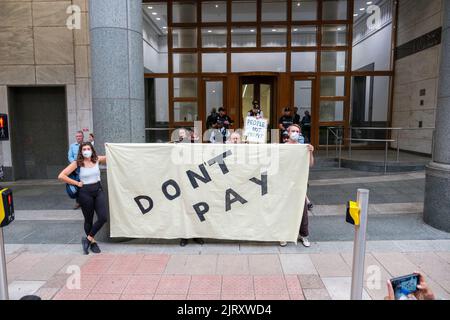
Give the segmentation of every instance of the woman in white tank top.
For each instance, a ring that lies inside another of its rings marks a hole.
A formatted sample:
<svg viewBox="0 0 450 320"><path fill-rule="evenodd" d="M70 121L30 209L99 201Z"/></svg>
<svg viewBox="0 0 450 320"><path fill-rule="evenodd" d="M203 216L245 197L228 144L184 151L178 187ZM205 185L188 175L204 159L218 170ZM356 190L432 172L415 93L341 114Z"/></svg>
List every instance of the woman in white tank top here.
<svg viewBox="0 0 450 320"><path fill-rule="evenodd" d="M94 238L97 233L107 221L107 212L105 195L100 182L100 174L99 163L106 164L106 156L97 156L93 145L89 142L83 142L80 146L77 159L62 171L59 175L59 179L69 184L79 187L79 192L77 200L81 207L84 217L84 228L86 235L81 241L84 253L89 255L89 249L95 253L100 253L101 251ZM78 169L79 167L79 173L80 181L73 180L68 176L73 172ZM97 215L97 220L94 224L94 211Z"/></svg>

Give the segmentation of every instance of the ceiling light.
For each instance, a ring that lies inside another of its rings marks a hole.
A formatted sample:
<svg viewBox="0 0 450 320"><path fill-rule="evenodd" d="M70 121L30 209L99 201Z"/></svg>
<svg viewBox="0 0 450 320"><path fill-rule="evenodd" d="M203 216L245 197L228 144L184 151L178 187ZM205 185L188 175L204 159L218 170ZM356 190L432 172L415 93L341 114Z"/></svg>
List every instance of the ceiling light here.
<svg viewBox="0 0 450 320"><path fill-rule="evenodd" d="M211 30L206 31L209 33L210 33L213 31Z"/></svg>
<svg viewBox="0 0 450 320"><path fill-rule="evenodd" d="M295 32L299 30L296 28L292 30Z"/></svg>
<svg viewBox="0 0 450 320"><path fill-rule="evenodd" d="M371 1L366 2L367 5L370 5L374 2Z"/></svg>
<svg viewBox="0 0 450 320"><path fill-rule="evenodd" d="M162 19L158 17L155 19L158 20L158 21Z"/></svg>
<svg viewBox="0 0 450 320"><path fill-rule="evenodd" d="M217 8L220 6L217 4L214 6Z"/></svg>
<svg viewBox="0 0 450 320"><path fill-rule="evenodd" d="M167 26L164 26L161 28L166 29L167 29Z"/></svg>
<svg viewBox="0 0 450 320"><path fill-rule="evenodd" d="M250 32L254 32L256 30L252 29L251 28Z"/></svg>
<svg viewBox="0 0 450 320"><path fill-rule="evenodd" d="M298 2L297 4L298 8L300 6L300 2Z"/></svg>
<svg viewBox="0 0 450 320"><path fill-rule="evenodd" d="M276 32L278 30L276 29L272 29L272 32Z"/></svg>
<svg viewBox="0 0 450 320"><path fill-rule="evenodd" d="M355 17L359 16L358 12L357 14L356 12L353 16Z"/></svg>
<svg viewBox="0 0 450 320"><path fill-rule="evenodd" d="M152 12L152 15L157 15L157 12Z"/></svg>
<svg viewBox="0 0 450 320"><path fill-rule="evenodd" d="M146 7L151 10L152 9L154 8L151 6Z"/></svg>
<svg viewBox="0 0 450 320"><path fill-rule="evenodd" d="M365 11L365 8L361 8L358 10L362 11Z"/></svg>

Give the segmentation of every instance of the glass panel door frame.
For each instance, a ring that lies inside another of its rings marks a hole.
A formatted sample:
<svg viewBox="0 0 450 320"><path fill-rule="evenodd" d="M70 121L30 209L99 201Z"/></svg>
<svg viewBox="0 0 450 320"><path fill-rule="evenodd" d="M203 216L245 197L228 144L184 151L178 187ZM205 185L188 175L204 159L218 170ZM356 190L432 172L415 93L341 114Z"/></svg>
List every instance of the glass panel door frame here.
<svg viewBox="0 0 450 320"><path fill-rule="evenodd" d="M320 123L319 118L319 110L318 101L319 89L317 85L317 76L293 76L291 79L291 101L290 105L293 107L296 107L295 102L295 81L311 81L312 88L311 93L311 109L310 113L311 117L311 134L310 132L311 140L311 144L316 148L318 148L319 142L319 127ZM304 114L299 114L301 120Z"/></svg>
<svg viewBox="0 0 450 320"><path fill-rule="evenodd" d="M269 75L239 75L239 88L238 92L239 96L239 108L238 112L239 116L239 127L244 129L244 120L245 122L244 111L246 112L250 110L246 106L247 111L243 109L243 85L248 84L253 84L254 86L253 100L258 100L261 104L260 97L261 93L260 91L261 85L270 85L271 89L270 110L269 114L264 113L264 118L269 119L269 130L276 127L277 120L276 117L277 107L276 103L277 83L277 76ZM267 136L270 137L270 134Z"/></svg>
<svg viewBox="0 0 450 320"><path fill-rule="evenodd" d="M201 93L202 91L200 105L201 106L199 111L200 115L199 119L203 119L202 127L203 133L207 130L206 125L206 121L210 113L207 109L207 91L206 93L207 86L207 82L222 82L222 94L223 96L222 101L222 105L216 107L218 113L218 108L223 107L227 110L227 114L229 114L228 106L227 101L228 94L227 77L225 76L208 76L206 77L202 77L201 86Z"/></svg>

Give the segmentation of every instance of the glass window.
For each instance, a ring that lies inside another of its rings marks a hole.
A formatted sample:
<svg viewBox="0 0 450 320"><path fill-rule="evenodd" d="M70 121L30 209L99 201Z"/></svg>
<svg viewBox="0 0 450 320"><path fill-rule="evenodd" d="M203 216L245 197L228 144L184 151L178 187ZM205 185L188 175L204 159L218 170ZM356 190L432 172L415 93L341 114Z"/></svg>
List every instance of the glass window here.
<svg viewBox="0 0 450 320"><path fill-rule="evenodd" d="M321 70L325 72L341 72L345 71L346 61L346 52L344 51L322 51L321 54Z"/></svg>
<svg viewBox="0 0 450 320"><path fill-rule="evenodd" d="M198 119L198 106L197 102L174 102L174 121L177 122L188 122L197 121Z"/></svg>
<svg viewBox="0 0 450 320"><path fill-rule="evenodd" d="M173 31L173 48L196 48L197 46L197 29L195 28L174 28Z"/></svg>
<svg viewBox="0 0 450 320"><path fill-rule="evenodd" d="M202 28L202 47L205 48L226 48L227 44L227 29L223 27L219 28L215 28L212 27L208 28Z"/></svg>
<svg viewBox="0 0 450 320"><path fill-rule="evenodd" d="M256 47L257 35L257 30L256 26L254 27L235 27L231 30L232 36L231 35L232 41L231 47Z"/></svg>
<svg viewBox="0 0 450 320"><path fill-rule="evenodd" d="M347 29L346 25L325 25L323 26L322 27L322 46L343 46L347 45Z"/></svg>
<svg viewBox="0 0 450 320"><path fill-rule="evenodd" d="M203 53L202 56L202 72L218 72L222 73L227 71L227 54L225 53Z"/></svg>
<svg viewBox="0 0 450 320"><path fill-rule="evenodd" d="M147 78L145 81L146 110L145 114L146 124L146 143L165 142L169 142L169 109L168 104L169 100L168 95L168 78Z"/></svg>
<svg viewBox="0 0 450 320"><path fill-rule="evenodd" d="M142 28L143 34L143 47L144 69L146 73L168 73L168 63L167 26L167 4L163 3L146 3L142 6L143 10L143 24Z"/></svg>
<svg viewBox="0 0 450 320"><path fill-rule="evenodd" d="M202 2L202 22L226 22L227 16L227 2L225 1L209 1L207 2Z"/></svg>
<svg viewBox="0 0 450 320"><path fill-rule="evenodd" d="M322 16L322 20L347 20L347 0L323 0Z"/></svg>
<svg viewBox="0 0 450 320"><path fill-rule="evenodd" d="M262 0L262 21L286 21L287 19L287 1L285 0Z"/></svg>
<svg viewBox="0 0 450 320"><path fill-rule="evenodd" d="M266 53L232 53L232 72L246 72L257 71L280 72L285 72L285 66L286 54L278 52L270 52Z"/></svg>
<svg viewBox="0 0 450 320"><path fill-rule="evenodd" d="M224 106L223 105L223 82L221 81L206 81L206 113L207 115L211 114L212 109L215 108L217 112L219 108Z"/></svg>
<svg viewBox="0 0 450 320"><path fill-rule="evenodd" d="M232 22L247 21L256 21L256 17L257 9L256 0L233 0L232 3Z"/></svg>
<svg viewBox="0 0 450 320"><path fill-rule="evenodd" d="M320 106L320 121L323 122L328 122L343 121L344 119L344 102L342 101L321 101Z"/></svg>
<svg viewBox="0 0 450 320"><path fill-rule="evenodd" d="M174 83L174 96L175 98L182 97L190 98L197 97L197 78L175 78L173 79Z"/></svg>
<svg viewBox="0 0 450 320"><path fill-rule="evenodd" d="M345 96L345 77L322 76L321 79L321 96Z"/></svg>
<svg viewBox="0 0 450 320"><path fill-rule="evenodd" d="M317 44L317 27L315 26L293 26L292 28L291 41L291 45L294 47L298 47L303 46L307 47L312 46L316 46Z"/></svg>
<svg viewBox="0 0 450 320"><path fill-rule="evenodd" d="M293 0L292 3L292 20L297 21L307 21L316 20L318 19L317 15L318 9L317 0Z"/></svg>
<svg viewBox="0 0 450 320"><path fill-rule="evenodd" d="M264 47L285 47L287 42L287 29L284 27L271 27L269 28L262 28L261 31L261 45Z"/></svg>
<svg viewBox="0 0 450 320"><path fill-rule="evenodd" d="M294 72L315 72L316 70L316 52L292 52L291 57L291 70Z"/></svg>
<svg viewBox="0 0 450 320"><path fill-rule="evenodd" d="M196 53L174 53L173 56L173 72L176 73L196 73L197 71L197 62L198 58Z"/></svg>
<svg viewBox="0 0 450 320"><path fill-rule="evenodd" d="M197 14L196 1L185 1L181 2L173 2L172 11L173 23L193 23L197 22Z"/></svg>

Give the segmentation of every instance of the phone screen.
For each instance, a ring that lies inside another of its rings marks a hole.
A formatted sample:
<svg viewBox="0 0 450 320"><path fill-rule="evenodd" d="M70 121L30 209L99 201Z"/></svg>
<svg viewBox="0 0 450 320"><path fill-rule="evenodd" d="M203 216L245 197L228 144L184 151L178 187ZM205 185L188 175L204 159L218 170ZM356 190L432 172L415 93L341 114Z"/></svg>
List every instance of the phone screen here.
<svg viewBox="0 0 450 320"><path fill-rule="evenodd" d="M396 300L400 300L407 299L407 296L417 291L417 286L419 282L419 277L416 273L411 275L405 276L397 278L391 280L392 286L394 290L395 298Z"/></svg>

